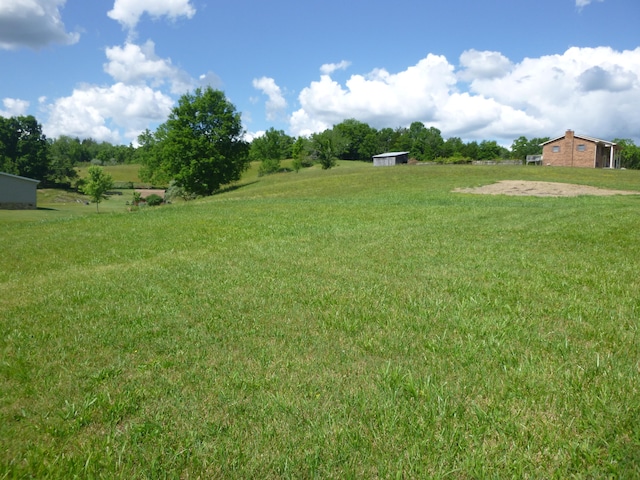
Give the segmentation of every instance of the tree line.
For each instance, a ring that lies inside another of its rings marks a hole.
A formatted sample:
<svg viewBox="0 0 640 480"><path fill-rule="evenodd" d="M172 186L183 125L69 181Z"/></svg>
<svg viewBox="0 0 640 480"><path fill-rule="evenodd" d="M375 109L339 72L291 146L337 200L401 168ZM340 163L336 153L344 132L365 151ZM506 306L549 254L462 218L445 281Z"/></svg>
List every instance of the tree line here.
<svg viewBox="0 0 640 480"><path fill-rule="evenodd" d="M332 168L337 160L371 161L375 154L393 151L407 151L412 159L423 162L452 163L468 163L474 160L525 159L527 155L543 153L540 144L550 139L518 137L508 149L491 140L465 142L457 136L444 139L440 130L417 121L406 127L377 129L353 118L345 120L322 132L296 138L272 128L250 142L246 141L240 115L221 91L207 88L183 95L167 120L153 132L147 129L138 138L138 147L119 145L65 136L48 140L42 132L42 127L33 116L0 117L0 171L41 180L41 186L71 186L78 179L75 167L80 164L107 165L129 163L141 165L140 176L142 180L157 185L169 185L183 195L210 195L222 186L238 179L251 162L260 162L260 175L280 171L281 160L292 158L294 170L317 163L325 169ZM622 167L640 169L640 147L627 139L615 139L622 149Z"/></svg>

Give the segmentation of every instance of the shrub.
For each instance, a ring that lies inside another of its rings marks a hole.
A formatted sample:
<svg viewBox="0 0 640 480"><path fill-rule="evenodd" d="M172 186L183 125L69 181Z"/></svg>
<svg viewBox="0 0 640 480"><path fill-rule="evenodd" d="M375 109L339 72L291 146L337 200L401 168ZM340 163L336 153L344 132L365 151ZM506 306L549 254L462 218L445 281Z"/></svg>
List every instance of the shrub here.
<svg viewBox="0 0 640 480"><path fill-rule="evenodd" d="M264 159L261 163L258 174L260 176L276 173L280 170L280 159Z"/></svg>
<svg viewBox="0 0 640 480"><path fill-rule="evenodd" d="M147 205L151 206L155 206L159 205L163 203L163 198L156 194L151 194L145 198Z"/></svg>

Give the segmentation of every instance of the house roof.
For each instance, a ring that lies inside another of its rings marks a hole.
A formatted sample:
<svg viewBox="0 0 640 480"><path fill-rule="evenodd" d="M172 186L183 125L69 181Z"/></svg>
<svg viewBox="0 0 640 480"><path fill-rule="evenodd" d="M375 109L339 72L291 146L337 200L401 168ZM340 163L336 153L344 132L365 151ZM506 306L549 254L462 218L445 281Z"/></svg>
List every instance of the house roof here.
<svg viewBox="0 0 640 480"><path fill-rule="evenodd" d="M574 138L578 138L595 143L600 143L614 146L618 145L614 142L610 141L587 136L583 135L574 134ZM566 137L566 134L552 139L540 144L541 147L545 145L556 141L562 139Z"/></svg>
<svg viewBox="0 0 640 480"><path fill-rule="evenodd" d="M403 152L389 152L381 154L375 155L374 154L373 158L395 157L397 157L397 156L409 154L409 152Z"/></svg>
<svg viewBox="0 0 640 480"><path fill-rule="evenodd" d="M33 179L16 175L0 172L0 175L12 178L19 180L32 182L37 183L35 184L40 183L40 180Z"/></svg>

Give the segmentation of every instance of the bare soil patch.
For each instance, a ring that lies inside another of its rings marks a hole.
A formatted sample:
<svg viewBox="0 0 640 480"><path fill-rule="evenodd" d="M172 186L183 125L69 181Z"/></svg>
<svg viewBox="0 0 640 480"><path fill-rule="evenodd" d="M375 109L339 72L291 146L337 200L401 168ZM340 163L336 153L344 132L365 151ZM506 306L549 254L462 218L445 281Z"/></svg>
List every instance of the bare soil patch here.
<svg viewBox="0 0 640 480"><path fill-rule="evenodd" d="M505 180L496 183L474 188L458 188L453 192L464 193L522 196L557 197L568 197L584 195L606 196L615 195L639 195L640 191L629 191L605 189L590 186L564 183L531 181L509 180Z"/></svg>

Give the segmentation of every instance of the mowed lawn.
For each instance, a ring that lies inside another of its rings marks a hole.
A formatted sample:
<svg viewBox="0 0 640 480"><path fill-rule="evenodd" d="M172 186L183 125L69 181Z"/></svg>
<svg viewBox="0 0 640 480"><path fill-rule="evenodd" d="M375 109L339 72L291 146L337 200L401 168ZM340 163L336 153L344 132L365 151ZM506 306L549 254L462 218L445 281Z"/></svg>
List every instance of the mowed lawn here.
<svg viewBox="0 0 640 480"><path fill-rule="evenodd" d="M22 221L0 219L0 478L635 478L640 474L640 196L553 198L515 197L452 193L453 188L483 185L506 179L556 181L640 191L640 172L508 166L410 166L374 168L369 164L342 162L337 168L248 178L235 189L206 199L131 212L124 209L64 216L44 209Z"/></svg>

